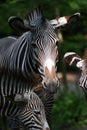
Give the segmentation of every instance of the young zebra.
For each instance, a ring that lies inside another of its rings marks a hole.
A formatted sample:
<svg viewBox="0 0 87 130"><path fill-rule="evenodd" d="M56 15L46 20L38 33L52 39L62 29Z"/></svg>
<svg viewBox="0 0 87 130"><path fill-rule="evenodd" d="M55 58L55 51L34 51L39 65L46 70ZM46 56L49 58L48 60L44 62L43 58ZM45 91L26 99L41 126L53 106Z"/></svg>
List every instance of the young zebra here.
<svg viewBox="0 0 87 130"><path fill-rule="evenodd" d="M16 115L14 119L13 117L13 122L11 122L11 129L17 130L22 128L24 130L24 129L29 130L50 130L49 126L46 119L45 111L44 106L40 98L31 90L29 90L28 93L24 93L23 97L20 95L16 95L14 100L16 101L14 102L23 102L24 99L24 104L26 101L26 104L23 109L23 107L20 108L22 109L20 113L19 112L19 116L17 113L17 117ZM13 123L15 124L16 122L16 125L13 125Z"/></svg>
<svg viewBox="0 0 87 130"><path fill-rule="evenodd" d="M24 120L23 121L27 123L28 124L29 124L29 129L27 130L35 130L33 129L38 130L36 129L41 130L39 129L44 130L50 130L49 125L47 124L51 123L50 120L49 116L52 116L50 115L52 111L51 107L53 102L53 95L48 95L48 92L47 95L46 94L44 98L46 98L44 104L44 105L40 103L43 101L39 101L40 99L32 90L33 94L30 93L32 92L25 93L22 96L19 94L15 96L15 102L20 102L22 103L23 101L28 103L30 103L26 105L28 106L29 104L29 107L27 108L29 108L27 112L26 111L25 109L25 114L27 114L27 118L22 116ZM19 117L17 118L11 118L10 124L10 128L13 130L26 130L26 127L23 126L23 123L22 125L19 119ZM40 123L41 121L43 125L43 126L44 127L40 128L40 124L38 127L38 123ZM37 121L39 120L36 120L36 116L38 118L39 115L40 122ZM34 125L33 127L32 123L33 121ZM41 108L38 107L42 106L41 107ZM35 120L34 118L35 115ZM48 115L45 115L46 114ZM26 121L27 119L27 122ZM50 123L47 123L48 122Z"/></svg>
<svg viewBox="0 0 87 130"><path fill-rule="evenodd" d="M29 30L26 32L21 36L14 42L12 44L8 44L8 47L6 42L6 44L0 44L0 68L4 68L10 72L15 72L15 75L18 75L20 72L23 79L25 79L31 86L31 80L35 81L35 85L38 84L38 79L42 84L43 88L44 88L48 90L52 93L54 93L56 92L59 85L59 81L56 72L56 65L58 54L57 46L56 43L60 41L59 40L55 32L55 29L60 26L66 24L67 24L67 19L64 17L61 19L47 20L43 15L42 11L40 7L39 7L35 9L30 13L28 14L27 15L25 19L25 24L22 24L22 25ZM76 15L72 16L76 18L79 17L79 14L75 14ZM68 20L70 23L69 19ZM2 52L3 49L3 54Z"/></svg>
<svg viewBox="0 0 87 130"><path fill-rule="evenodd" d="M14 122L10 124L15 124L16 121L16 125L15 126L13 125L10 126L11 128L17 130L21 128L28 130L45 130L50 129L46 118L45 111L48 111L49 114L49 109L48 109L52 102L50 100L49 97L47 98L49 99L48 103L46 103L46 107L45 106L42 102L38 95L35 93L33 89L30 89L30 88L26 82L25 83L20 81L20 77L13 78L15 76L7 73L1 73L0 71L0 117L9 117L13 119L14 121ZM49 100L50 102L50 104L49 105ZM47 107L47 109L45 108Z"/></svg>
<svg viewBox="0 0 87 130"><path fill-rule="evenodd" d="M74 52L68 52L64 55L64 59L66 63L67 63L71 66L75 66L81 70L81 75L79 81L79 86L83 88L86 98L87 98L87 48L86 48L84 53L84 57L82 58L77 54Z"/></svg>

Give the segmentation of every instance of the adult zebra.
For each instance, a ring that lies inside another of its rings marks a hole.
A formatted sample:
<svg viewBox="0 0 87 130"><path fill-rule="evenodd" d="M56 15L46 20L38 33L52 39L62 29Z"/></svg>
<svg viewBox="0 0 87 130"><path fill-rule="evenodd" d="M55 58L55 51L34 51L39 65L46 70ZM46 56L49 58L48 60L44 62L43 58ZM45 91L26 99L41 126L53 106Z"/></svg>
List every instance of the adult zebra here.
<svg viewBox="0 0 87 130"><path fill-rule="evenodd" d="M87 98L87 48L86 48L84 53L84 57L82 58L77 54L74 52L68 52L64 55L64 59L66 63L67 63L71 66L75 66L81 70L81 75L79 81L79 86L83 88L85 94L86 100Z"/></svg>
<svg viewBox="0 0 87 130"><path fill-rule="evenodd" d="M44 18L42 11L40 7L39 7L35 9L31 12L31 13L27 15L25 19L28 24L27 29L30 30L26 32L14 42L13 43L13 44L8 45L8 46L5 50L3 49L3 53L4 54L0 53L0 67L3 68L4 68L9 71L7 72L12 72L16 74L17 76L20 72L21 74L21 76L26 79L29 84L29 85L33 82L31 81L35 82L35 85L39 83L37 82L40 81L45 89L48 89L51 93L55 93L59 85L59 81L56 74L56 69L55 67L58 55L57 49L57 45L56 45L59 40L55 32L55 28L61 25L61 18L60 20L54 19L56 20L48 20ZM62 25L65 24L67 24L67 21L64 17L63 20ZM1 52L5 45L1 44L0 51ZM79 14L74 14L75 18L79 16ZM24 24L24 26L27 25L27 24ZM34 86L33 84L32 86Z"/></svg>
<svg viewBox="0 0 87 130"><path fill-rule="evenodd" d="M26 82L20 80L20 77L15 77L10 74L9 74L5 72L1 72L0 70L0 117L7 117L7 116L13 119L15 121L12 123L11 121L11 124L15 123L17 124L15 126L13 125L10 126L12 130L14 129L17 130L21 128L28 130L39 130L37 129L45 130L50 129L46 118L45 111L46 109L49 113L49 109L53 101L53 96L51 96L50 104L49 101L45 102L45 104L43 104L41 100L34 91L36 91L34 87L34 89L30 89L30 88ZM47 94L48 101L50 95ZM46 108L47 106L47 110Z"/></svg>

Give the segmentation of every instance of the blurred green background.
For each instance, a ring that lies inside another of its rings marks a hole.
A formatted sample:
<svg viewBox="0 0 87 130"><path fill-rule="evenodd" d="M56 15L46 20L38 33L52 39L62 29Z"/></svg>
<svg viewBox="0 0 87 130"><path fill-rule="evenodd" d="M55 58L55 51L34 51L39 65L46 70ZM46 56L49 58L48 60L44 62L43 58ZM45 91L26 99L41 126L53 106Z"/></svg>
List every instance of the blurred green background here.
<svg viewBox="0 0 87 130"><path fill-rule="evenodd" d="M34 8L39 5L42 5L44 14L46 18L51 19L58 17L67 15L71 15L77 12L80 12L81 14L79 21L78 21L72 25L71 25L65 30L61 31L61 33L63 37L63 41L59 46L59 57L61 57L63 57L64 53L68 51L73 51L77 52L82 58L84 50L87 46L87 0L0 0L0 38L10 35L14 35L16 33L9 27L8 22L8 18L11 16L20 16L18 17L24 18L25 14L29 12ZM64 92L60 94L56 100L53 108L52 119L52 126L53 130L76 130L83 126L87 124L87 101L85 101L84 97L76 93L68 92L70 93ZM64 67L61 58L60 58L60 62L58 64L58 71L64 71L64 69L61 69ZM71 67L71 69L70 72L72 69ZM1 123L0 126L1 128Z"/></svg>

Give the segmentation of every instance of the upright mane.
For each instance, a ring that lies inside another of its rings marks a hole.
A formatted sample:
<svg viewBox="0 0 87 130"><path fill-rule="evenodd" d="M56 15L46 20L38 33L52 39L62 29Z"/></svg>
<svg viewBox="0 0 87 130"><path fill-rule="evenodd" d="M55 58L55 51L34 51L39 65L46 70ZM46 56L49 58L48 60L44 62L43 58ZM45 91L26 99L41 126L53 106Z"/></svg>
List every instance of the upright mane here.
<svg viewBox="0 0 87 130"><path fill-rule="evenodd" d="M42 24L45 20L41 6L36 7L38 8L33 9L30 13L26 14L25 21L23 21L27 23L27 26L31 27L30 28L34 27L32 28L37 27Z"/></svg>

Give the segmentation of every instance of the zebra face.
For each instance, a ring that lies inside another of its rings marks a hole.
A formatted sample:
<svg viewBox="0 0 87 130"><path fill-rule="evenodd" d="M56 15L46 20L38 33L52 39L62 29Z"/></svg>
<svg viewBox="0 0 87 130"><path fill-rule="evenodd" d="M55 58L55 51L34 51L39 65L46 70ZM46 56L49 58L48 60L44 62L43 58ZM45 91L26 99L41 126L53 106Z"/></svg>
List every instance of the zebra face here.
<svg viewBox="0 0 87 130"><path fill-rule="evenodd" d="M53 27L50 25L48 21L46 22L48 23L44 23L46 24L42 26L38 32L33 35L35 35L33 39L33 41L31 45L32 46L33 54L32 52L33 58L34 60L32 61L36 61L35 63L42 78L42 83L44 88L49 90L51 93L55 93L57 90L58 85L59 87L59 83L58 78L56 74L56 64L58 56L58 51L56 42L57 43L59 41L57 36L55 32Z"/></svg>

